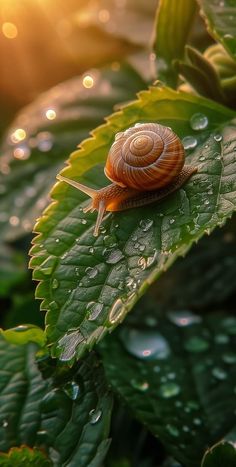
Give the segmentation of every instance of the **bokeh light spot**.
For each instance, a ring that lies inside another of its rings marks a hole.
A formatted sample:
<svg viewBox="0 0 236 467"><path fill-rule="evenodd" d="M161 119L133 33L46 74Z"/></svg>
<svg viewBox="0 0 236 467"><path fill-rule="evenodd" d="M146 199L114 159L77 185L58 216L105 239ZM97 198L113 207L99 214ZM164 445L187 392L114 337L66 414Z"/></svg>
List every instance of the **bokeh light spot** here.
<svg viewBox="0 0 236 467"><path fill-rule="evenodd" d="M49 120L54 120L56 118L56 114L55 110L51 109L48 109L46 112L46 118Z"/></svg>
<svg viewBox="0 0 236 467"><path fill-rule="evenodd" d="M25 139L26 137L26 133L24 129L20 128L16 129L11 135L11 140L13 143L17 143Z"/></svg>
<svg viewBox="0 0 236 467"><path fill-rule="evenodd" d="M83 82L83 86L88 89L93 87L94 85L94 80L91 75L86 75L85 77L84 75Z"/></svg>
<svg viewBox="0 0 236 467"><path fill-rule="evenodd" d="M14 39L16 38L18 34L18 30L15 24L10 22L4 22L2 25L2 32L5 37L9 39Z"/></svg>

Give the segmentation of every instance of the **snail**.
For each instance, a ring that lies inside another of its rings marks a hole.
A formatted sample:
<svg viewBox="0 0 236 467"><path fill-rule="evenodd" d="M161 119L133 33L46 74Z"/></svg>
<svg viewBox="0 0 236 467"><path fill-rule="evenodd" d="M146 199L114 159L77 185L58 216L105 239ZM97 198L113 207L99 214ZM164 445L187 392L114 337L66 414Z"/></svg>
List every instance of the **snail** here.
<svg viewBox="0 0 236 467"><path fill-rule="evenodd" d="M145 205L160 200L179 188L188 180L191 175L197 172L197 168L192 166L184 165L185 157L184 148L179 138L170 128L154 123L139 123L123 132L117 133L108 155L104 171L106 175L113 183L99 190L92 189L77 182L60 175L56 176L58 180L63 181L73 186L86 194L93 199L90 203L84 210L84 212L98 210L98 214L94 231L94 236L98 236L101 223L105 212L108 211L120 211Z"/></svg>

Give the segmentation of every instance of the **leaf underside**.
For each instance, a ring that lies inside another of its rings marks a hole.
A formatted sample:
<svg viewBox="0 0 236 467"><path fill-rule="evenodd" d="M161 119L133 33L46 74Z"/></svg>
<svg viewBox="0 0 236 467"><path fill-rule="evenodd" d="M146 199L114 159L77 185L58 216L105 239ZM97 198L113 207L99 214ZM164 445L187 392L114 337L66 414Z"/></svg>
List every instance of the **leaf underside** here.
<svg viewBox="0 0 236 467"><path fill-rule="evenodd" d="M236 146L235 114L227 109L203 98L192 96L161 87L142 92L137 100L109 118L107 123L95 130L92 138L84 142L81 150L72 154L69 167L62 174L93 187L102 187L105 182L102 165L116 133L138 122L154 121L171 127L182 138L191 135L196 145L194 149L187 151L186 163L198 167L198 171L185 186L161 202L140 208L109 215L103 222L103 228L98 238L92 236L96 214L83 214L82 209L87 203L86 197L75 189L63 183L56 184L52 194L53 202L35 227L39 234L34 240L34 245L31 251L31 266L34 270L33 278L40 281L36 296L43 299L42 308L48 310L46 317L47 336L53 355L67 362L77 358L120 323L133 305L153 281L174 262L177 257L186 253L194 242L219 225L223 225L236 208L236 154L234 150ZM191 117L199 112L208 118L208 125L201 131L193 130L190 124Z"/></svg>

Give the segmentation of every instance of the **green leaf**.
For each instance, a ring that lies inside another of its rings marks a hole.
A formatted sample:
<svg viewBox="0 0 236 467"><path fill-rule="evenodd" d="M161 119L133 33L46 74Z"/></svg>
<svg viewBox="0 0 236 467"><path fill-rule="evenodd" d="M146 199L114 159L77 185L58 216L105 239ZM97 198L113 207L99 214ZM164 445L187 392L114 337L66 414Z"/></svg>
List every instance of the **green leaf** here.
<svg viewBox="0 0 236 467"><path fill-rule="evenodd" d="M180 71L187 80L189 80L190 84L194 87L196 91L205 96L217 101L221 103L225 103L225 98L218 75L212 64L197 50L189 46L185 47L187 57L190 63L182 64L180 61Z"/></svg>
<svg viewBox="0 0 236 467"><path fill-rule="evenodd" d="M236 5L234 0L197 0L202 10L200 10L207 25L209 33L218 41L220 41L225 48L234 59L236 59L236 31L235 27L236 15Z"/></svg>
<svg viewBox="0 0 236 467"><path fill-rule="evenodd" d="M236 317L229 314L215 313L202 316L185 309L170 310L162 314L157 312L158 306L147 296L129 318L129 324L123 327L112 336L107 337L100 346L107 376L114 389L123 399L139 420L147 426L165 445L168 451L180 462L189 467L199 467L205 449L225 436L235 427L235 402L236 370L235 366L236 358L235 346L236 340ZM148 303L152 304L152 315L148 311ZM182 294L185 290L183 282L182 287ZM229 465L223 462L219 465Z"/></svg>
<svg viewBox="0 0 236 467"><path fill-rule="evenodd" d="M51 370L49 379L43 380L38 368L35 363L35 345L14 346L0 339L0 398L1 412L0 435L0 450L7 451L12 447L26 444L30 447L40 448L50 455L54 466L100 467L105 456L109 445L108 436L112 403L112 398L107 389L102 369L94 355L90 355L84 362L69 370L60 366L58 370L61 376L54 381L52 377L53 371Z"/></svg>
<svg viewBox="0 0 236 467"><path fill-rule="evenodd" d="M96 214L83 215L85 196L65 183L57 184L52 194L53 203L36 226L36 230L39 234L34 240L31 263L34 279L41 281L36 292L37 298L43 298L42 308L49 310L46 316L47 335L53 355L68 361L78 357L119 324L138 299L163 271L169 268L178 256L184 255L195 242L218 225L222 225L235 209L236 178L235 173L235 132L234 113L223 107L205 99L173 91L167 88L153 88L140 94L139 100L127 106L120 112L110 117L107 124L95 130L93 138L84 142L82 149L71 156L69 168L65 172L69 178L80 180L90 186L102 186L104 182L100 165L89 171L94 165L104 161L116 133L138 122L152 121L171 126L180 137L191 136L190 141L197 147L187 153L187 162L198 167L198 172L181 190L159 203L110 215L104 222L100 236L96 239L93 235ZM200 113L205 117L204 122L205 129L197 131L191 128L193 116L195 121L196 114Z"/></svg>
<svg viewBox="0 0 236 467"><path fill-rule="evenodd" d="M154 47L157 57L158 77L169 85L175 86L177 82L177 74L172 65L173 60L182 58L184 54L184 48L195 14L197 5L195 0L160 0L157 13L155 29L156 31Z"/></svg>
<svg viewBox="0 0 236 467"><path fill-rule="evenodd" d="M205 454L202 462L201 467L219 467L224 466L231 467L235 467L236 463L236 451L235 446L227 442L222 442L220 443L219 443L207 450L206 454Z"/></svg>
<svg viewBox="0 0 236 467"><path fill-rule="evenodd" d="M25 325L20 325L14 328L12 328L5 330L0 329L0 332L6 341L13 344L24 345L30 343L28 342L33 342L39 345L39 346L43 346L45 343L45 334L43 330L37 326L31 324L29 325L23 324Z"/></svg>
<svg viewBox="0 0 236 467"><path fill-rule="evenodd" d="M48 459L42 451L38 449L31 449L25 446L21 446L19 449L15 447L10 449L9 453L0 453L0 466L5 467L21 467L25 466L30 467L30 466L35 467L50 467L53 465L50 459Z"/></svg>
<svg viewBox="0 0 236 467"><path fill-rule="evenodd" d="M115 104L126 101L134 97L136 92L144 87L144 83L140 76L129 65L115 71L108 69L87 71L94 78L94 86L87 90L83 85L83 76L72 79L53 88L40 97L33 103L22 110L7 132L1 146L0 185L1 194L0 209L0 220L1 234L6 240L11 241L31 231L35 221L49 201L48 193L54 181L56 173L61 169L64 160L89 133L91 129L101 123L104 117L112 111Z"/></svg>

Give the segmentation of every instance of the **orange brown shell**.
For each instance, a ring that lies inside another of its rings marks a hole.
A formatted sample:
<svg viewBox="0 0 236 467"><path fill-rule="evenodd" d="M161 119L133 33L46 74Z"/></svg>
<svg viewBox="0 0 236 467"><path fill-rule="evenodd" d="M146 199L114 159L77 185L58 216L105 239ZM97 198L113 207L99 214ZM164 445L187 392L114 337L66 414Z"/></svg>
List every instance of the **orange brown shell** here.
<svg viewBox="0 0 236 467"><path fill-rule="evenodd" d="M164 187L170 184L179 174L184 166L185 156L184 148L179 138L170 128L154 123L145 123L141 124L137 124L123 132L116 135L116 138L109 152L105 168L105 175L112 181L121 186L131 188L142 191L150 191Z"/></svg>

